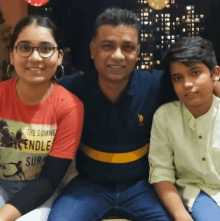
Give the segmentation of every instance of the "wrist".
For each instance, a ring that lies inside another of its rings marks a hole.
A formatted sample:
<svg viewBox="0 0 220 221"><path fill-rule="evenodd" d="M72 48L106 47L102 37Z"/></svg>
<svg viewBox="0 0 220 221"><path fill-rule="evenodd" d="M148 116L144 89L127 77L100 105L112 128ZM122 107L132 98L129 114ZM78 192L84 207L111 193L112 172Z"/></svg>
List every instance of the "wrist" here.
<svg viewBox="0 0 220 221"><path fill-rule="evenodd" d="M181 208L183 209L176 210L174 214L173 215L173 216L175 220L180 218L183 217L189 216L189 214L185 208Z"/></svg>
<svg viewBox="0 0 220 221"><path fill-rule="evenodd" d="M187 220L191 221L192 219L189 213L185 210L186 211L179 212L174 215L174 220L177 221L181 221L185 220L189 221Z"/></svg>
<svg viewBox="0 0 220 221"><path fill-rule="evenodd" d="M6 203L0 210L0 221L14 221L21 216L21 214L19 210L15 207L13 205L9 204Z"/></svg>

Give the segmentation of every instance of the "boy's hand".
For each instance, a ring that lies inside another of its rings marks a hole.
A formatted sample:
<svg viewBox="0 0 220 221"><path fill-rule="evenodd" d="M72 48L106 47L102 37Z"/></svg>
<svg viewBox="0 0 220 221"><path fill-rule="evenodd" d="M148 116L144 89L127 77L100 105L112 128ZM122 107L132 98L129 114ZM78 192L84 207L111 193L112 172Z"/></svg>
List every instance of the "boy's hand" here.
<svg viewBox="0 0 220 221"><path fill-rule="evenodd" d="M174 219L176 221L193 221L193 220L189 213L187 212L183 214Z"/></svg>
<svg viewBox="0 0 220 221"><path fill-rule="evenodd" d="M178 193L176 188L172 182L168 181L160 181L162 182L155 183L153 184L157 194L164 204L165 206L168 210L175 221L193 221L192 217L190 215L187 211L183 204L183 203Z"/></svg>

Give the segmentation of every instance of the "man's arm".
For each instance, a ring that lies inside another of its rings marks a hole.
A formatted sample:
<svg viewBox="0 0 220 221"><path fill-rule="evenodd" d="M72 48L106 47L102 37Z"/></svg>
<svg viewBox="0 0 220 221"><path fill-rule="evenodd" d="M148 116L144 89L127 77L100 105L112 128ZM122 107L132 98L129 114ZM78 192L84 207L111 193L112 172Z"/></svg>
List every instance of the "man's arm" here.
<svg viewBox="0 0 220 221"><path fill-rule="evenodd" d="M163 182L154 183L153 185L157 194L163 203L170 213L174 219L176 221L193 221L193 220L185 208L180 197L179 196L175 186L174 185L174 184L169 181L161 181Z"/></svg>

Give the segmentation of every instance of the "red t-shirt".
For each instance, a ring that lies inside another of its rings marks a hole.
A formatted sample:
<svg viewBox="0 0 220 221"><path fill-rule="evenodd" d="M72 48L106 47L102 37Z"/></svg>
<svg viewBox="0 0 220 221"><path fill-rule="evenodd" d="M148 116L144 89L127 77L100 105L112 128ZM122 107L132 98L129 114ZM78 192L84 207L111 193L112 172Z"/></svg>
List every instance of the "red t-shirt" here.
<svg viewBox="0 0 220 221"><path fill-rule="evenodd" d="M76 96L69 92L61 86L54 84L53 90L49 97L44 101L37 105L27 105L20 100L16 92L16 80L9 80L0 83L0 179L15 180L32 180L37 178L41 170L45 158L48 154L51 156L61 158L73 159L75 155L80 139L83 123L83 104Z"/></svg>

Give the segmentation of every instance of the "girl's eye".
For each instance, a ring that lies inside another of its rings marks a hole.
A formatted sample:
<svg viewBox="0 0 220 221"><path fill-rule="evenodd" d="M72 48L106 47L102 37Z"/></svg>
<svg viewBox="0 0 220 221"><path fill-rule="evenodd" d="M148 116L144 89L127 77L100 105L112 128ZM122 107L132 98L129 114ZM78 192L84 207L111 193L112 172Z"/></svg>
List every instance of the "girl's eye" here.
<svg viewBox="0 0 220 221"><path fill-rule="evenodd" d="M31 50L31 46L29 45L19 45L17 48L17 50L24 52L29 51Z"/></svg>
<svg viewBox="0 0 220 221"><path fill-rule="evenodd" d="M45 53L47 53L53 51L53 47L49 46L42 46L39 48L40 52Z"/></svg>

